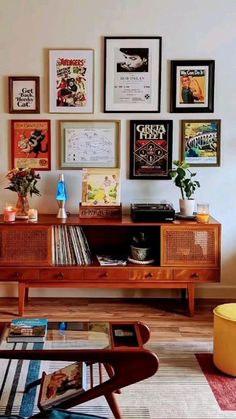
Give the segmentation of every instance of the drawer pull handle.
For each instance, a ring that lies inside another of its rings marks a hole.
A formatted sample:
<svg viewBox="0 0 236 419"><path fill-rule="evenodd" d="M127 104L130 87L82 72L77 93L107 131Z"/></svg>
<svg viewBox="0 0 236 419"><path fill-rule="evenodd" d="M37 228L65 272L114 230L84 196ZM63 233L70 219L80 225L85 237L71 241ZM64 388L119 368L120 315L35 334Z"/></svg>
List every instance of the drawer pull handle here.
<svg viewBox="0 0 236 419"><path fill-rule="evenodd" d="M195 273L192 274L193 279L194 278L198 278L199 276L199 274L195 272Z"/></svg>
<svg viewBox="0 0 236 419"><path fill-rule="evenodd" d="M57 274L57 277L60 278L64 278L64 273L63 272L59 272L61 273Z"/></svg>
<svg viewBox="0 0 236 419"><path fill-rule="evenodd" d="M151 272L147 274L146 277L147 278L152 278L153 276L153 272L152 274Z"/></svg>
<svg viewBox="0 0 236 419"><path fill-rule="evenodd" d="M15 278L20 278L20 273L18 272L16 272L15 276L17 277Z"/></svg>
<svg viewBox="0 0 236 419"><path fill-rule="evenodd" d="M100 274L100 277L106 277L104 278L108 277L108 273L107 272L103 272L105 273Z"/></svg>

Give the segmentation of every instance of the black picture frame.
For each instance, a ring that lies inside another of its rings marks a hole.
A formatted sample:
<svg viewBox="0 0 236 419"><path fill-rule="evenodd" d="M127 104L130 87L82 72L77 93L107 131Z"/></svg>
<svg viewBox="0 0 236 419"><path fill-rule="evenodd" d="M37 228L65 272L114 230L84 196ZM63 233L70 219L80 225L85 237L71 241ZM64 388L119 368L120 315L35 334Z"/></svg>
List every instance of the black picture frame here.
<svg viewBox="0 0 236 419"><path fill-rule="evenodd" d="M130 120L130 173L129 175L130 179L159 179L166 180L170 179L169 171L171 170L172 164L172 144L173 122L172 120Z"/></svg>
<svg viewBox="0 0 236 419"><path fill-rule="evenodd" d="M183 113L209 113L214 112L214 90L215 68L215 60L173 60L171 63L171 78L170 101L170 112Z"/></svg>
<svg viewBox="0 0 236 419"><path fill-rule="evenodd" d="M119 112L119 113L128 112L140 112L144 113L149 112L160 112L161 102L161 80L162 38L159 36L119 36L115 37L104 37L104 113Z"/></svg>

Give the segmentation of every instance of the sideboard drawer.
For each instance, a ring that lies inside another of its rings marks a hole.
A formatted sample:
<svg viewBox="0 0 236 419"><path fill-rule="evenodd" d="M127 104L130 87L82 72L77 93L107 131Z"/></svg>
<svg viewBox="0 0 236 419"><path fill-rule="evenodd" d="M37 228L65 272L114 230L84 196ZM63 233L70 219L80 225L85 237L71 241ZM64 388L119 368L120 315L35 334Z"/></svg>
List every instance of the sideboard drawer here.
<svg viewBox="0 0 236 419"><path fill-rule="evenodd" d="M133 281L140 281L138 280L145 281L161 281L172 280L172 273L171 269L155 268L151 267L153 268L144 267L144 268L131 269L129 272L129 279Z"/></svg>
<svg viewBox="0 0 236 419"><path fill-rule="evenodd" d="M47 282L48 281L55 281L59 282L68 281L75 281L75 282L80 280L83 279L83 268L72 268L72 269L61 267L62 268L58 267L57 268L45 269L41 269L39 275L40 280Z"/></svg>
<svg viewBox="0 0 236 419"><path fill-rule="evenodd" d="M216 282L220 280L220 271L216 269L174 269L174 280L193 282Z"/></svg>
<svg viewBox="0 0 236 419"><path fill-rule="evenodd" d="M31 280L37 280L39 277L39 271L38 269L26 268L0 268L0 281L18 281Z"/></svg>
<svg viewBox="0 0 236 419"><path fill-rule="evenodd" d="M122 267L117 267L109 268L105 267L93 268L86 267L86 269L84 269L84 279L87 280L97 280L114 281L121 280L119 281L127 280L129 279L129 275L127 270Z"/></svg>

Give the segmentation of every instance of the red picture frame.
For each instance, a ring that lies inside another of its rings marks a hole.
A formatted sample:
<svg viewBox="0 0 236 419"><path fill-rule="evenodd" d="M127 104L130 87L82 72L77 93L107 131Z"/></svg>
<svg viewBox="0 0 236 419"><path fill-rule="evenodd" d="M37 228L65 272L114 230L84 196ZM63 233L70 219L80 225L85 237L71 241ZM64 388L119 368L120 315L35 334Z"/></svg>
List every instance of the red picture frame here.
<svg viewBox="0 0 236 419"><path fill-rule="evenodd" d="M11 159L12 167L16 167L21 168L30 167L36 170L51 170L51 120L11 120L11 136L12 142Z"/></svg>

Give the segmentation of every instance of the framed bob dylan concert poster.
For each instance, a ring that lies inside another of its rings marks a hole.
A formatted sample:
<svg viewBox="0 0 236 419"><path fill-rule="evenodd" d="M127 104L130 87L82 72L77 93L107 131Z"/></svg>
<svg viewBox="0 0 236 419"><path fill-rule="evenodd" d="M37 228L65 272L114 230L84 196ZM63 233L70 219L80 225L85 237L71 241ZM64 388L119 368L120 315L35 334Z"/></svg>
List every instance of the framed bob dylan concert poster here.
<svg viewBox="0 0 236 419"><path fill-rule="evenodd" d="M91 49L79 49L77 50L50 50L49 53L49 111L55 113L93 113L94 101L94 51Z"/></svg>
<svg viewBox="0 0 236 419"><path fill-rule="evenodd" d="M60 168L63 169L93 168L97 168L101 167L112 168L119 167L120 122L115 120L78 120L76 121L60 121L60 141L61 145Z"/></svg>
<svg viewBox="0 0 236 419"><path fill-rule="evenodd" d="M172 130L173 122L169 120L130 120L130 179L170 179L169 171L172 165Z"/></svg>
<svg viewBox="0 0 236 419"><path fill-rule="evenodd" d="M161 66L161 51L162 41L161 37L105 37L104 88L104 112L160 112Z"/></svg>
<svg viewBox="0 0 236 419"><path fill-rule="evenodd" d="M40 113L40 78L36 76L37 77L31 76L19 76L14 77L8 77L9 101L9 113Z"/></svg>
<svg viewBox="0 0 236 419"><path fill-rule="evenodd" d="M50 132L50 120L12 120L11 123L12 151L12 167L18 167L23 168L30 167L37 170L51 170L51 155L50 151L51 149L50 145L51 141Z"/></svg>
<svg viewBox="0 0 236 419"><path fill-rule="evenodd" d="M192 166L220 166L220 152L221 120L215 119L217 120L182 120L182 160L184 160Z"/></svg>
<svg viewBox="0 0 236 419"><path fill-rule="evenodd" d="M211 60L186 61L180 60L182 61L171 61L171 87L170 110L172 112L193 112L197 113L204 112L214 112L214 81L215 61Z"/></svg>

